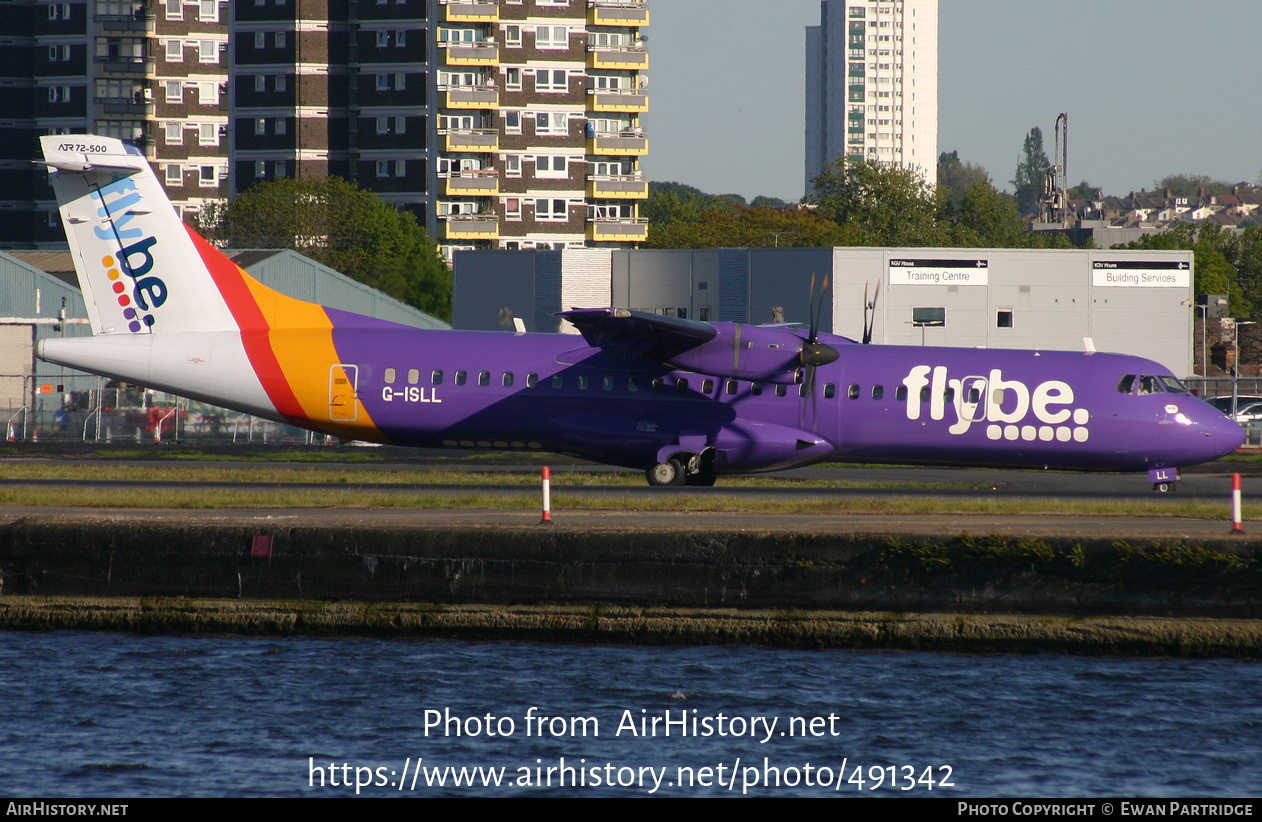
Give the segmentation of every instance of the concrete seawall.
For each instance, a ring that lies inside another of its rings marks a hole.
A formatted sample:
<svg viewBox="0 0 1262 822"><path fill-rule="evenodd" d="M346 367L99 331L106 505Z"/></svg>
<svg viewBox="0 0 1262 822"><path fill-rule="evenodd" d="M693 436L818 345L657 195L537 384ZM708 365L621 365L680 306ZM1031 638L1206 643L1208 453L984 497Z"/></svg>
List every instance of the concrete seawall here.
<svg viewBox="0 0 1262 822"><path fill-rule="evenodd" d="M603 603L617 606L943 612L1256 618L1262 611L1262 578L1257 547L1248 542L1120 536L903 534L708 529L703 533L681 528L644 531L621 528L470 527L295 524L297 517L271 523L268 518L115 512L103 517L26 514L0 525L0 595L107 597L194 597L239 599L559 605ZM272 537L271 556L250 556L254 536Z"/></svg>

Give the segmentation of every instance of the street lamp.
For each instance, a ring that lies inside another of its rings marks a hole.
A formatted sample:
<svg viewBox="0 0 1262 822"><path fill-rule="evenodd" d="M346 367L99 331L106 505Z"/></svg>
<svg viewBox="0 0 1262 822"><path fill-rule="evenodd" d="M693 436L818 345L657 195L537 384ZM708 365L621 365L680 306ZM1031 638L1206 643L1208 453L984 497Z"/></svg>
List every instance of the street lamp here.
<svg viewBox="0 0 1262 822"><path fill-rule="evenodd" d="M1237 414L1238 394L1238 372L1240 353L1238 340L1239 334L1239 327L1243 325L1252 325L1257 323L1254 321L1238 321L1233 324L1233 354L1232 379L1232 414L1233 420Z"/></svg>

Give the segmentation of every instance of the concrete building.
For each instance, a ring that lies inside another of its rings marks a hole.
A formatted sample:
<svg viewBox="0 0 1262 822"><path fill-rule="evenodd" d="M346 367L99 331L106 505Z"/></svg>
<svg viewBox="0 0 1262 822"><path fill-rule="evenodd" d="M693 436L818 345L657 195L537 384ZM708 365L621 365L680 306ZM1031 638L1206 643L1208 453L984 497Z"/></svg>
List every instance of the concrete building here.
<svg viewBox="0 0 1262 822"><path fill-rule="evenodd" d="M936 184L937 149L937 0L821 0L821 25L806 28L806 192L812 191L811 177L818 175L825 164L843 156L917 167L932 185Z"/></svg>
<svg viewBox="0 0 1262 822"><path fill-rule="evenodd" d="M573 307L617 306L671 316L758 324L778 321L809 324L812 276L819 288L827 276L829 287L821 314L821 331L862 339L865 300L872 301L878 286L872 339L877 344L1083 350L1089 338L1097 350L1132 354L1157 360L1181 375L1193 375L1193 253L1187 251L962 249L849 247L693 250L579 250L456 254L452 325L464 329L511 329L513 315L522 318L530 331L570 331L552 314Z"/></svg>
<svg viewBox="0 0 1262 822"><path fill-rule="evenodd" d="M232 115L235 124L234 189L277 176L340 175L415 213L448 254L455 249L505 249L628 245L646 239L647 223L639 218L638 204L649 193L638 163L649 147L638 121L649 103L642 87L649 59L639 30L650 21L646 0L396 0L392 2L236 4Z"/></svg>
<svg viewBox="0 0 1262 822"><path fill-rule="evenodd" d="M225 87L228 77L228 4L216 0L143 2L12 0L0 6L0 247L64 246L64 238L44 169L34 165L38 135L95 133L133 141L144 148L178 209L197 211L208 201L223 199L227 195L228 145Z"/></svg>

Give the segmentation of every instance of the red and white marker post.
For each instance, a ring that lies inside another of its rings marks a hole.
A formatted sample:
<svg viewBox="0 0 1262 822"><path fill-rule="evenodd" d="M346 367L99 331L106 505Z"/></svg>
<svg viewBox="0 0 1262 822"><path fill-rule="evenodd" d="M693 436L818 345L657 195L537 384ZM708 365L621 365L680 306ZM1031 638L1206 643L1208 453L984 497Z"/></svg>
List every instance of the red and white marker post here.
<svg viewBox="0 0 1262 822"><path fill-rule="evenodd" d="M550 506L550 468L545 465L541 469L542 492L542 515L541 524L552 524Z"/></svg>
<svg viewBox="0 0 1262 822"><path fill-rule="evenodd" d="M1241 475L1238 473L1233 473L1232 478L1233 485L1232 494L1232 534L1243 534L1242 521L1242 490Z"/></svg>

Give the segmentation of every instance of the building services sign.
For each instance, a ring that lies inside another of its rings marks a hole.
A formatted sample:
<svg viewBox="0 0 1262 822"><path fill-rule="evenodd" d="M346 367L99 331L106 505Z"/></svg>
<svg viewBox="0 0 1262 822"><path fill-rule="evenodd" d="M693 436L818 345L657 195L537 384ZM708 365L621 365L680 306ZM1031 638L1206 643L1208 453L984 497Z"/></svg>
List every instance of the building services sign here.
<svg viewBox="0 0 1262 822"><path fill-rule="evenodd" d="M918 259L890 259L888 273L890 285L988 285L988 261L975 259L966 260Z"/></svg>
<svg viewBox="0 0 1262 822"><path fill-rule="evenodd" d="M1150 288L1173 287L1188 288L1191 284L1191 267L1188 261L1146 261L1094 261L1092 265L1092 285L1098 287L1146 287Z"/></svg>

